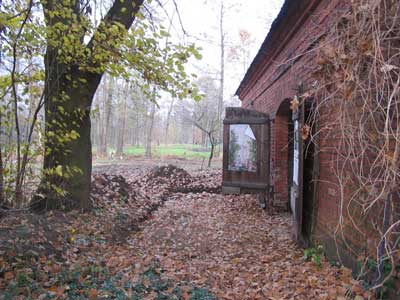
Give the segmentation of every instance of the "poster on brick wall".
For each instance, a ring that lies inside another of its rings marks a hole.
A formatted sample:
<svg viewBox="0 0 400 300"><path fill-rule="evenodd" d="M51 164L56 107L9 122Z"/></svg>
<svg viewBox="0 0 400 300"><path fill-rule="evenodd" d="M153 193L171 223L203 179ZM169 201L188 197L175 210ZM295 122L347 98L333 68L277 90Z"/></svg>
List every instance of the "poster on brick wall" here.
<svg viewBox="0 0 400 300"><path fill-rule="evenodd" d="M229 135L229 157L228 170L233 171L240 171L257 172L257 147L256 138L252 129L248 124L235 124L230 126Z"/></svg>
<svg viewBox="0 0 400 300"><path fill-rule="evenodd" d="M298 143L299 135L299 122L296 120L294 124L295 139L294 146L294 150L293 173L293 181L297 186L299 183L299 167L300 163L299 146L299 141Z"/></svg>

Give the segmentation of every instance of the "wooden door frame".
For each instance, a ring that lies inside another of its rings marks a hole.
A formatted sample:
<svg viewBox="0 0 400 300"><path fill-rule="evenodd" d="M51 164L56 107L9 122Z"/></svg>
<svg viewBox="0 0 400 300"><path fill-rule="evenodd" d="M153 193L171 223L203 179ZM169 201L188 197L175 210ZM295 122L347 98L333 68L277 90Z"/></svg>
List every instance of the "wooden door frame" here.
<svg viewBox="0 0 400 300"><path fill-rule="evenodd" d="M223 131L223 180L222 185L223 189L223 193L265 193L270 188L270 120L269 115L255 110L252 110L239 107L228 107L226 110L226 115L223 122L224 126ZM259 135L257 138L257 174L249 174L253 172L239 171L233 171L228 169L229 163L229 153L230 125L247 124L251 126L259 126ZM233 178L237 178L239 180L233 180Z"/></svg>
<svg viewBox="0 0 400 300"><path fill-rule="evenodd" d="M297 242L300 242L302 238L302 229L303 197L303 166L304 162L303 151L303 143L301 135L301 130L304 123L304 105L300 105L296 112L292 112L292 120L294 123L294 140L293 163L293 172L291 188L290 199L290 205L292 210L294 221L294 237ZM295 172L294 171L296 167L295 165L296 146L298 150L298 164L297 181L297 185L294 181L295 175L294 177Z"/></svg>
<svg viewBox="0 0 400 300"><path fill-rule="evenodd" d="M304 192L303 188L304 182L304 142L301 135L302 129L305 123L305 105L303 102L299 107L297 111L293 112L292 119L293 121L298 120L299 153L298 195L295 200L295 211L293 215L295 223L295 239L300 245L309 247L312 242L312 236L314 229L316 214L315 206L318 200L318 186L320 170L319 149L319 141L318 134L314 139L314 150L312 154L314 156L312 170L313 173L312 178L313 188L311 201L313 206L311 212L312 217L311 224L311 229L309 233L310 236L305 236L303 232L303 227L305 223L303 219L304 201ZM311 130L310 134L312 134L319 131L319 120L316 119ZM290 202L292 200L293 195L291 191L291 197ZM294 185L292 177L292 186Z"/></svg>

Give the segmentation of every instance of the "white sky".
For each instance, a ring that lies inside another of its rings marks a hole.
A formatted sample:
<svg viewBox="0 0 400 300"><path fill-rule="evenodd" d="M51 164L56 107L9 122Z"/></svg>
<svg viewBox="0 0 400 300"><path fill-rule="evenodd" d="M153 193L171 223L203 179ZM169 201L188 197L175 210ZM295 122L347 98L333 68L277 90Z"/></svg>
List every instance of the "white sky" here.
<svg viewBox="0 0 400 300"><path fill-rule="evenodd" d="M202 71L206 72L215 77L218 76L220 65L220 52L219 48L220 40L219 28L220 6L221 1L224 1L225 12L224 23L225 39L227 46L225 60L225 64L226 68L225 73L226 82L225 95L225 100L228 100L235 92L243 76L243 67L228 60L227 56L230 46L235 44L238 38L239 30L243 29L249 32L254 40L253 45L250 50L250 58L247 64L250 64L257 53L269 30L271 24L279 12L283 2L283 0L176 0L182 20L183 26L190 36L188 40L195 41L197 45L203 48L202 54L204 59L195 63L195 71L200 75ZM177 16L174 16L176 34L182 34L182 32Z"/></svg>

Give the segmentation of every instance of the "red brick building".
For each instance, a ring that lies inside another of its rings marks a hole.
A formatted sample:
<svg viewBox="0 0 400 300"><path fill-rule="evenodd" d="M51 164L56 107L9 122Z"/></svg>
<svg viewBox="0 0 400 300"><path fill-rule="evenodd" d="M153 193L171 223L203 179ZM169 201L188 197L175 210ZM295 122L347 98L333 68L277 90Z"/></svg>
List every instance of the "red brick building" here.
<svg viewBox="0 0 400 300"><path fill-rule="evenodd" d="M376 261L379 270L369 267L371 279L382 280L384 263L391 262L389 270L400 270L398 254L400 250L400 194L399 187L400 169L398 155L393 154L399 152L400 100L393 101L398 87L390 82L398 80L398 74L386 70L390 63L390 69L398 69L399 61L398 48L400 44L398 24L400 5L395 1L359 1L329 0L286 0L271 29L236 92L242 102L242 108L227 108L224 124L223 192L258 192L263 206L265 198L275 207L279 207L292 212L294 223L294 238L305 247L322 244L327 255L356 270L358 262ZM246 126L248 131L252 130L258 145L256 151L258 163L255 173L245 168L237 170L231 167L230 161L235 160L236 149L241 149L234 131L241 126ZM376 28L386 30L391 39L368 41ZM400 283L399 276L392 272L390 276L397 280L397 296ZM386 53L377 59L374 53ZM386 108L376 112L377 106ZM368 89L362 87L366 81Z"/></svg>
<svg viewBox="0 0 400 300"><path fill-rule="evenodd" d="M334 0L286 0L269 33L236 92L242 102L242 107L266 113L271 118L270 163L270 183L273 188L272 202L274 206L279 206L293 211L295 209L291 203L291 189L293 178L293 162L295 133L295 127L290 106L291 100L298 94L300 85L311 86L314 80L311 75L316 66L316 49L330 25L347 11L346 1ZM321 136L319 142L319 149L318 154L310 143L307 147L307 151L300 160L302 172L301 177L303 188L300 192L302 200L300 214L298 218L298 238L306 244L312 239L324 244L328 254L336 255L336 245L332 238L334 225L339 217L338 199L338 190L331 182L335 181L331 168L331 155L330 146L334 141ZM305 111L305 120L310 112L306 104ZM343 255L342 260L346 260L347 255ZM357 236L353 241L357 244Z"/></svg>

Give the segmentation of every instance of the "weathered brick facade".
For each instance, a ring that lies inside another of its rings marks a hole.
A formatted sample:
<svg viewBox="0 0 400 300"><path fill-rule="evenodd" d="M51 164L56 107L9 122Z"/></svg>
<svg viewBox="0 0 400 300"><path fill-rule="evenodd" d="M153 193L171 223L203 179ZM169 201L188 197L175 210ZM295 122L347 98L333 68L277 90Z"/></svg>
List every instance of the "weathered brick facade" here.
<svg viewBox="0 0 400 300"><path fill-rule="evenodd" d="M359 262L377 262L378 268L368 266L370 278L380 279L378 269L382 270L390 257L390 270L400 270L398 251L399 247L400 193L398 189L398 180L381 175L394 172L386 163L396 164L395 155L396 135L387 135L378 137L373 134L385 124L395 133L400 123L394 112L400 111L398 103L386 111L387 116L375 115L375 108L382 105L380 101L387 98L374 84L370 96L374 99L370 104L374 112L365 111L365 98L352 89L352 98L346 97L346 91L337 94L338 86L351 86L353 77L344 77L340 81L335 77L338 73L349 74L342 70L355 68L350 62L345 62L340 66L334 63L327 68L323 61L325 51L330 48L331 57L347 58L346 51L352 51L359 48L357 41L350 38L340 53L340 41L343 36L354 38L346 29L350 15L357 22L360 18L357 12L361 7L351 6L353 1L339 0L286 0L280 13L236 92L244 107L267 113L272 121L270 138L270 182L273 188L272 205L292 211L294 223L293 230L295 239L303 246L322 244L328 257L335 259L357 272ZM293 115L298 116L298 109L294 115L290 104L294 97L325 84L325 89L308 97L301 97L302 105L300 110L307 117L315 111L314 122L305 122L316 138L310 143L310 136L299 137L306 126L296 132L292 119ZM392 272L390 276L396 281L389 299L400 299L400 282L398 273ZM355 52L359 64L369 67L358 70L371 75L367 57ZM380 18L363 18L363 24L382 19L384 24L391 18L385 15ZM394 1L390 5L397 13L393 20L397 20L399 4ZM299 165L299 184L292 179ZM321 74L326 77L323 83L314 81ZM373 120L365 121L365 115L374 116ZM383 187L393 186L389 192L383 191ZM357 37L359 27L352 25ZM378 15L386 10L377 11L368 11ZM386 231L391 221L392 232ZM367 81L371 82L370 77L362 75ZM392 49L396 48L391 44L386 49ZM377 160L383 163L376 167ZM381 52L380 42L376 44ZM386 2L378 2L381 7Z"/></svg>
<svg viewBox="0 0 400 300"><path fill-rule="evenodd" d="M274 189L274 206L289 208L290 188L292 175L291 164L292 151L290 141L293 137L291 133L291 117L290 102L298 92L299 83L309 87L314 80L312 74L316 67L316 50L330 25L338 19L348 8L348 2L341 0L307 0L292 1L287 0L284 5L280 14L272 26L271 30L241 84L237 92L244 108L252 108L269 114L272 120L271 145L271 179ZM334 157L335 138L328 138L322 134L319 141L319 180L312 218L313 226L313 239L325 244L327 250L336 251L332 239L333 231L339 215L338 194L338 187L333 184L335 177L333 170ZM327 121L322 116L319 124L322 128ZM355 235L352 240L357 243L359 238Z"/></svg>

